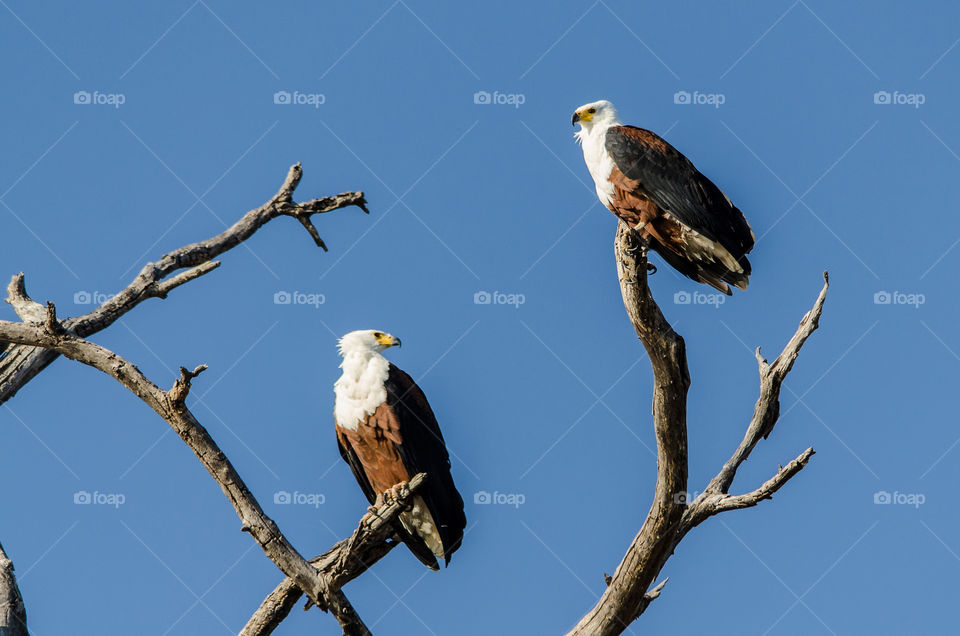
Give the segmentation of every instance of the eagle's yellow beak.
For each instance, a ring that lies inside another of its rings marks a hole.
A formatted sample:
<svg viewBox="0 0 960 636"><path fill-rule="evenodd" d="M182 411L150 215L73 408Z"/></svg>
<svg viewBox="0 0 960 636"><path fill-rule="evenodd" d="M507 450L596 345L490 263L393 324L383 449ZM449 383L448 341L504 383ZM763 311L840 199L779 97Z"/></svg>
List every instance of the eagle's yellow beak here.
<svg viewBox="0 0 960 636"><path fill-rule="evenodd" d="M573 126L574 125L579 122L589 122L593 118L593 114L586 110L578 110L573 114L571 122Z"/></svg>
<svg viewBox="0 0 960 636"><path fill-rule="evenodd" d="M386 347L397 346L401 346L401 342L399 338L397 338L389 334L383 333L378 336L377 340L378 344L382 345Z"/></svg>

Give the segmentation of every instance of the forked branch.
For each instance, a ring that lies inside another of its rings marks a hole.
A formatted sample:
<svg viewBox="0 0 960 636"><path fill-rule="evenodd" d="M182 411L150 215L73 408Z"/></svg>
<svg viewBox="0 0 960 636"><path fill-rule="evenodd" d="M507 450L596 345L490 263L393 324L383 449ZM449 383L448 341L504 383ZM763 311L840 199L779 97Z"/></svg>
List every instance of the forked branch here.
<svg viewBox="0 0 960 636"><path fill-rule="evenodd" d="M220 264L215 258L246 240L267 223L281 216L293 217L305 227L317 246L327 250L312 221L312 216L355 205L367 212L363 191L348 192L300 203L293 202L292 196L302 177L302 169L299 163L290 168L284 181L277 193L263 205L248 212L233 225L214 237L178 248L145 265L131 282L112 298L90 312L64 321L64 328L82 338L102 330L148 298L165 298L170 291L217 268ZM20 388L44 369L59 355L53 349L40 349L24 345L0 346L0 404L12 397ZM7 299L22 320L29 322L42 315L43 307L28 299L22 273L13 277L9 287Z"/></svg>
<svg viewBox="0 0 960 636"><path fill-rule="evenodd" d="M651 588L664 565L686 534L709 517L724 511L754 506L769 498L806 466L815 451L809 447L758 488L743 495L728 495L738 468L749 456L759 441L770 434L778 420L780 388L806 340L818 326L828 286L828 278L813 307L803 318L796 332L773 364L768 364L757 352L761 378L760 395L745 436L731 458L699 497L688 503L686 498L688 466L686 419L686 395L690 383L683 340L668 323L651 295L647 282L646 246L622 221L618 229L615 247L621 289L627 314L650 358L654 376L653 403L653 422L657 443L658 470L653 503L647 517L595 606L581 619L567 636L612 636L622 633L662 591L666 580Z"/></svg>

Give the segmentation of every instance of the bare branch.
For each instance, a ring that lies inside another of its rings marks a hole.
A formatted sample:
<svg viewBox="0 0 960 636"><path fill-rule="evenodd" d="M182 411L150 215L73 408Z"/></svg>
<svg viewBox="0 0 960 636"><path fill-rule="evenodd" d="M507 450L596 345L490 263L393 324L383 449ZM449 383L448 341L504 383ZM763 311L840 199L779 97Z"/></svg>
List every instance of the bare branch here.
<svg viewBox="0 0 960 636"><path fill-rule="evenodd" d="M422 472L409 481L409 490L364 518L350 537L339 542L324 554L309 561L329 580L332 588L339 588L359 576L396 546L398 542L394 537L392 523L411 500L413 494L428 477ZM267 596L242 630L239 636L265 636L271 633L289 613L302 595L302 591L291 578L286 578Z"/></svg>
<svg viewBox="0 0 960 636"><path fill-rule="evenodd" d="M804 317L796 333L772 366L760 358L761 394L743 442L705 492L687 507L686 488L688 465L686 430L686 395L690 383L683 339L672 329L653 299L647 284L646 246L622 221L617 231L616 248L618 272L626 311L650 358L654 374L653 421L657 442L658 471L653 504L643 525L631 544L600 599L567 636L613 636L621 633L660 595L666 580L650 590L651 585L683 537L706 518L724 511L754 506L773 495L805 466L814 453L812 448L807 449L759 488L745 495L731 496L726 493L738 468L747 458L760 439L770 433L779 417L779 390L803 344L818 326L827 289L825 285L812 309Z"/></svg>
<svg viewBox="0 0 960 636"><path fill-rule="evenodd" d="M726 496L719 502L716 512L738 509L755 506L761 501L768 499L793 477L803 469L815 453L812 447L807 449L796 458L778 470L778 472L760 487L752 492L736 496Z"/></svg>
<svg viewBox="0 0 960 636"><path fill-rule="evenodd" d="M291 216L306 226L316 244L327 249L310 220L311 216L350 206L357 206L367 212L363 191L347 192L298 204L291 200L302 176L300 163L291 167L277 194L260 207L251 210L225 231L209 239L181 247L162 256L159 260L146 264L129 284L115 296L89 313L64 321L64 328L82 338L102 330L148 298L164 298L172 289L214 270L219 264L210 261L249 238L266 223L280 216ZM25 345L0 348L0 404L9 399L25 384L49 365L58 355L54 350L33 348ZM25 322L43 321L45 315L43 307L31 300L26 294L22 273L11 279L7 300ZM172 273L187 269L166 281Z"/></svg>
<svg viewBox="0 0 960 636"><path fill-rule="evenodd" d="M646 598L647 591L672 552L674 536L685 511L685 504L674 495L687 491L686 395L690 380L686 362L684 341L670 326L651 295L647 282L646 246L622 221L617 231L616 248L618 273L626 311L651 360L654 375L653 418L658 450L658 471L653 503L646 519L597 603L570 632L568 636L592 636L622 633L644 610L651 600Z"/></svg>
<svg viewBox="0 0 960 636"><path fill-rule="evenodd" d="M706 492L724 494L728 492L739 467L748 457L761 438L766 438L772 431L779 417L780 405L779 399L782 382L791 369L803 345L809 337L818 327L829 285L829 275L824 271L824 284L812 309L805 314L796 331L772 365L767 363L762 357L758 347L756 354L761 377L761 392L755 406L754 413L744 438L730 459L707 487Z"/></svg>
<svg viewBox="0 0 960 636"><path fill-rule="evenodd" d="M27 618L23 600L16 582L13 564L4 551L0 544L0 636L29 636L26 623Z"/></svg>
<svg viewBox="0 0 960 636"><path fill-rule="evenodd" d="M46 308L42 305L34 301L28 296L25 286L25 278L22 271L12 277L11 281L8 286L8 297L4 300L11 305L19 317L25 322L41 322L45 319L46 313Z"/></svg>
<svg viewBox="0 0 960 636"><path fill-rule="evenodd" d="M113 377L141 399L165 420L194 452L230 501L242 522L242 529L249 533L284 574L293 579L315 604L332 612L340 623L345 635L365 636L370 633L339 588L333 588L325 577L296 551L251 493L232 464L206 430L184 404L192 380L207 367L201 365L190 371L182 367L180 377L169 392L161 389L142 374L137 367L108 349L67 332L57 319L53 303L48 303L45 323L16 323L0 321L0 341L45 348L95 368Z"/></svg>

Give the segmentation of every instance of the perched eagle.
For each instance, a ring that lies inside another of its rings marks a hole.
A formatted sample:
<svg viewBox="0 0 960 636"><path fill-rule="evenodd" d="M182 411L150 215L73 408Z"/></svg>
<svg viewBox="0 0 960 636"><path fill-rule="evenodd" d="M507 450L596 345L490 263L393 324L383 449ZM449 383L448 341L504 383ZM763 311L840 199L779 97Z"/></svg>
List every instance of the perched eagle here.
<svg viewBox="0 0 960 636"><path fill-rule="evenodd" d="M576 134L601 202L632 228L673 267L693 280L710 285L723 293L731 294L729 284L746 290L751 267L745 255L751 251L756 239L744 216L710 180L698 171L688 159L663 139L651 131L622 124L612 103L602 100L579 107L572 116L573 124L580 123L582 129Z"/></svg>
<svg viewBox="0 0 960 636"><path fill-rule="evenodd" d="M453 482L448 452L436 419L422 390L406 373L389 362L380 352L400 343L399 339L380 331L361 330L348 333L339 340L342 374L335 384L335 428L341 456L348 464L370 504L379 504L396 492L395 487L424 471L427 475L426 482L414 496L409 510L400 514L397 529L399 536L419 560L433 570L439 569L437 558L443 558L448 565L452 554L460 545L466 523L463 501Z"/></svg>

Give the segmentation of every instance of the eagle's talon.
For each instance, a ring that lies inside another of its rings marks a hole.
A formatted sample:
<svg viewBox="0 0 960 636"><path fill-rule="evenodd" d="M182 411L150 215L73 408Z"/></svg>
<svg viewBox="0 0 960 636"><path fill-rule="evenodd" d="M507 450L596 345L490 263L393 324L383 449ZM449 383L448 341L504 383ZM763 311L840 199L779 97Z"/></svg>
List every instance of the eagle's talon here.
<svg viewBox="0 0 960 636"><path fill-rule="evenodd" d="M657 267L653 264L648 262L646 265L647 270L648 274L656 274L657 272Z"/></svg>

